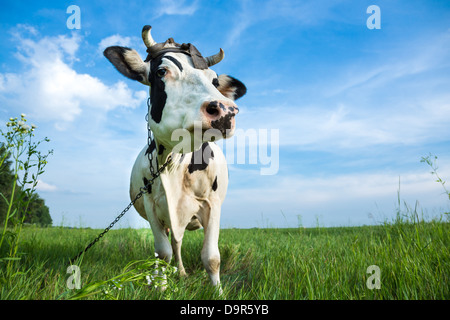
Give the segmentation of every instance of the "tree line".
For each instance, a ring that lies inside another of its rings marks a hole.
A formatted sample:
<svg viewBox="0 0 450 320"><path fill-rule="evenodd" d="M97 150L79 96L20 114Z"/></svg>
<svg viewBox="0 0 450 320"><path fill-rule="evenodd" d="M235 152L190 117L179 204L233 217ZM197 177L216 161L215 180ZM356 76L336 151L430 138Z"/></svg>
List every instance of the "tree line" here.
<svg viewBox="0 0 450 320"><path fill-rule="evenodd" d="M25 202L30 201L26 211L13 207L11 210L18 209L17 217L15 215L15 221L21 221L25 214L24 223L36 224L44 226L48 226L52 224L52 219L49 212L49 208L45 205L45 201L37 193L33 193L30 199L16 181L16 191L14 195L13 206L21 202L16 200L21 199ZM13 186L15 180L13 169L11 168L12 162L9 155L6 155L6 158L0 166L0 225L4 224L8 207L6 199L10 200ZM6 148L2 145L0 145L0 159L5 156Z"/></svg>

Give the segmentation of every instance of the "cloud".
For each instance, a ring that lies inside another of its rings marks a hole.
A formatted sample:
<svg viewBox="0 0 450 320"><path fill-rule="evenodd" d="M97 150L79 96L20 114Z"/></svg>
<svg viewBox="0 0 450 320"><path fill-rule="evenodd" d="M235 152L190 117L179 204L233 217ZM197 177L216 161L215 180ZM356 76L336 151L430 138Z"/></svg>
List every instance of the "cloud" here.
<svg viewBox="0 0 450 320"><path fill-rule="evenodd" d="M269 108L258 107L258 112L242 112L239 118L239 127L248 129L253 128L256 124L267 129L279 129L280 137L279 146L290 147L296 147L306 150L319 150L323 151L359 149L377 146L410 145L419 145L425 143L434 143L447 141L450 134L448 123L450 116L450 95L442 93L433 98L426 96L411 97L411 99L400 100L394 106L385 105L377 108L377 104L383 105L383 101L378 101L365 105L337 103L333 106L329 106L322 102L309 106L273 106ZM393 97L389 99L396 101Z"/></svg>
<svg viewBox="0 0 450 320"><path fill-rule="evenodd" d="M272 0L268 1L250 0L239 1L240 7L233 16L233 22L231 25L231 29L228 33L226 46L231 47L236 44L249 28L260 24L264 24L272 20L282 20L284 23L288 22L297 25L311 26L320 24L324 21L336 19L336 15L332 13L332 9L339 4L337 1L321 1L319 6L316 1L286 1ZM248 33L247 36L254 38L256 35Z"/></svg>
<svg viewBox="0 0 450 320"><path fill-rule="evenodd" d="M401 48L387 49L381 61L372 61L368 59L346 62L339 66L329 68L325 77L314 83L298 84L285 90L281 99L277 97L270 106L259 105L255 108L243 106L238 119L240 127L251 128L258 124L264 124L268 129L275 128L280 130L280 144L284 146L294 146L306 150L330 151L401 145L417 146L432 143L447 142L450 135L450 99L448 75L450 56L450 32L447 31L426 39L414 40L414 47L405 45L406 50Z"/></svg>
<svg viewBox="0 0 450 320"><path fill-rule="evenodd" d="M125 37L118 34L117 34L110 36L101 40L98 46L98 50L101 55L103 55L103 52L107 47L112 46L120 46L134 48L132 47L137 47L141 45L142 41L140 38L136 37Z"/></svg>
<svg viewBox="0 0 450 320"><path fill-rule="evenodd" d="M27 118L38 125L36 132L37 140L47 135L51 141L40 145L43 151L48 148L54 150L42 179L37 186L38 193L45 192L45 198L55 222L63 216L76 217L86 215L93 219L99 219L100 212L109 214L128 201L128 187L131 168L137 155L146 142L147 130L145 120L147 88L142 86L142 90L132 90L124 78L109 65L114 78L108 82L92 74L99 70L90 66L88 72L79 72L77 66L86 66L86 57L92 57L91 53L81 52L85 47L94 48L94 55L100 46L116 43L125 45L132 44L135 39L116 35L104 39L97 47L82 45L86 40L78 33L56 36L42 36L31 27L17 27L13 33L13 40L16 45L14 56L11 60L17 66L13 71L0 73L0 110L6 118L22 113L27 113ZM105 60L105 65L110 64Z"/></svg>
<svg viewBox="0 0 450 320"><path fill-rule="evenodd" d="M39 192L50 192L57 191L58 189L56 186L45 182L41 180L38 180L38 182L36 186L36 190Z"/></svg>
<svg viewBox="0 0 450 320"><path fill-rule="evenodd" d="M358 91L362 89L368 89L372 90L392 84L399 83L415 76L422 75L426 76L426 73L445 69L450 67L450 29L443 32L439 32L432 35L420 36L414 39L406 39L402 41L396 46L392 46L384 49L381 54L368 55L366 59L354 61L342 65L337 71L332 83L327 83L322 87L327 88L320 93L328 97L332 97L345 92L354 91ZM370 48L375 52L379 52L381 50L375 46Z"/></svg>
<svg viewBox="0 0 450 320"><path fill-rule="evenodd" d="M375 172L340 174L315 175L309 176L293 172L289 175L269 176L259 176L257 172L246 170L246 174L241 176L234 173L231 182L233 186L228 191L223 210L223 226L233 226L240 224L246 227L253 225L263 215L275 226L281 226L286 227L285 222L291 227L296 226L297 220L297 215L301 215L306 226L314 226L316 217L320 216L320 223L329 226L347 223L342 217L347 217L352 223L369 224L373 223L369 217L369 213L376 216L378 222L382 222L395 216L398 205L398 193L399 191L402 211L405 203L413 209L417 200L420 206L419 215L422 209L427 219L443 208L448 208L448 198L443 192L442 186L435 182L425 165L421 170L406 172L399 174L387 170ZM450 167L441 165L439 174L443 177L450 177ZM243 202L246 208L251 208L246 214L246 221L241 221ZM440 163L446 163L445 159L441 159ZM286 222L281 211L288 220ZM253 181L250 186L247 181ZM249 221L250 215L254 220Z"/></svg>
<svg viewBox="0 0 450 320"><path fill-rule="evenodd" d="M191 1L181 0L161 0L160 3L159 15L165 15L163 14L170 15L191 15L195 13L198 9L198 0Z"/></svg>
<svg viewBox="0 0 450 320"><path fill-rule="evenodd" d="M145 100L147 93L143 91L133 91L122 81L118 81L112 85L108 85L98 78L88 74L76 72L73 64L78 60L77 55L82 39L76 32L69 36L63 35L51 37L47 36L36 39L24 37L23 32L24 28L19 28L14 34L15 39L18 44L15 56L22 62L22 72L0 74L0 101L16 109L30 114L35 119L53 122L57 128L64 128L65 123L74 121L84 110L95 109L109 111L118 107L135 108Z"/></svg>
<svg viewBox="0 0 450 320"><path fill-rule="evenodd" d="M225 46L228 47L233 47L239 40L242 34L253 24L252 20L254 20L245 12L247 11L242 8L237 14L234 18L233 28L228 32L227 38ZM247 2L243 2L244 4Z"/></svg>

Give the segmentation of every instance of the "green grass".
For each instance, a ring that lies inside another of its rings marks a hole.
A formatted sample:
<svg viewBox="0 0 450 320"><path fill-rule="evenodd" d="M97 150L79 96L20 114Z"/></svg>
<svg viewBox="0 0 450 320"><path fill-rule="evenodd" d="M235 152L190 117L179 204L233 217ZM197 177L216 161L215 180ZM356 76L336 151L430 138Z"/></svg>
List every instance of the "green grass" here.
<svg viewBox="0 0 450 320"><path fill-rule="evenodd" d="M253 229L221 229L219 246L221 254L221 277L224 295L219 297L210 285L200 257L204 231L186 232L182 250L184 264L189 276L185 278L174 275L170 277L171 285L165 292L130 283L125 285L120 292L119 299L287 299L450 299L450 252L450 223L443 221L399 221L376 226L329 228ZM0 299L68 299L78 291L68 289L66 282L70 275L66 273L70 258L74 256L102 230L87 229L48 228L26 227L22 232L19 251L23 253L21 260L15 263L15 274L8 279L0 272ZM80 265L82 286L116 277L129 262L154 257L153 241L150 229L120 229L112 230L87 252ZM366 271L370 265L377 265L380 269L381 289L367 289L366 280L370 275ZM100 293L87 298L92 299L104 299L108 297Z"/></svg>

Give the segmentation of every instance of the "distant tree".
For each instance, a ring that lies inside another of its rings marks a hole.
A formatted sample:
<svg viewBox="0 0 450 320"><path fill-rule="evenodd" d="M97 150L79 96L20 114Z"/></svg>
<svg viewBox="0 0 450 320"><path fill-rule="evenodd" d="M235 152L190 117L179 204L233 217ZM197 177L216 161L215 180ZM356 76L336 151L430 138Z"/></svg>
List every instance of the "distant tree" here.
<svg viewBox="0 0 450 320"><path fill-rule="evenodd" d="M0 192L4 197L0 196L0 225L3 224L6 216L7 208L7 203L4 198L10 200L12 187L14 182L14 174L11 168L12 162L9 155L5 155L5 147L0 144L0 159L6 157L0 167ZM52 225L52 219L49 212L49 208L45 205L45 201L37 194L33 194L26 213L21 210L20 216L16 218L21 218L25 214L25 223L29 223L43 225ZM16 185L16 190L20 190L15 195L15 199L23 197L27 200L25 193L21 191L18 185Z"/></svg>
<svg viewBox="0 0 450 320"><path fill-rule="evenodd" d="M0 159L6 156L4 161L0 167L0 192L3 196L2 198L0 195L0 225L4 221L7 209L7 204L3 197L7 199L11 198L11 190L14 179L14 176L10 168L12 162L9 158L9 155L5 155L5 147L0 143Z"/></svg>
<svg viewBox="0 0 450 320"><path fill-rule="evenodd" d="M31 201L28 208L28 212L24 214L26 214L24 222L27 223L43 225L47 226L52 224L52 220L49 212L49 208L45 205L45 201L36 194Z"/></svg>

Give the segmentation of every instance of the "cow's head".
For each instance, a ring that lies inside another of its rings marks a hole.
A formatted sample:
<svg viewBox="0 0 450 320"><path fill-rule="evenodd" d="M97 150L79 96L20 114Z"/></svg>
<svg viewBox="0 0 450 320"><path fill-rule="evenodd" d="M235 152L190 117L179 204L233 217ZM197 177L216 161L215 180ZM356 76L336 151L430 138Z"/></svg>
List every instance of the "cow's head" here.
<svg viewBox="0 0 450 320"><path fill-rule="evenodd" d="M192 44L176 44L172 38L163 43L156 43L150 34L151 26L145 26L142 31L142 37L147 48L148 56L144 61L135 50L129 48L117 46L108 47L104 52L105 57L124 75L129 78L150 86L150 97L149 124L158 142L172 148L180 142L177 140L173 141L172 133L178 129L183 129L189 133L191 150L198 149L203 142L230 137L234 134L235 126L235 116L239 110L234 101L246 93L246 87L238 80L227 75L218 75L209 68L223 59L224 53L222 49L215 55L204 58ZM198 131L202 132L200 142ZM194 138L194 128L196 133Z"/></svg>

